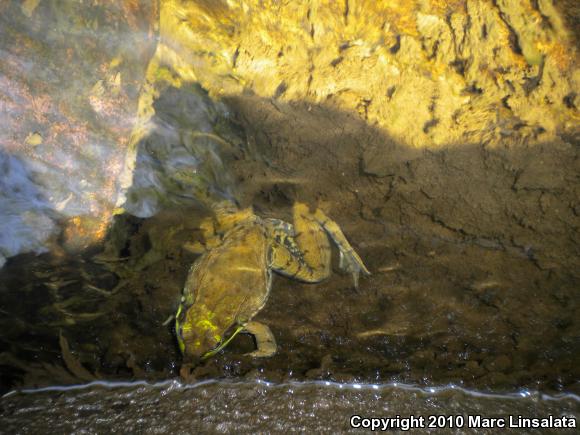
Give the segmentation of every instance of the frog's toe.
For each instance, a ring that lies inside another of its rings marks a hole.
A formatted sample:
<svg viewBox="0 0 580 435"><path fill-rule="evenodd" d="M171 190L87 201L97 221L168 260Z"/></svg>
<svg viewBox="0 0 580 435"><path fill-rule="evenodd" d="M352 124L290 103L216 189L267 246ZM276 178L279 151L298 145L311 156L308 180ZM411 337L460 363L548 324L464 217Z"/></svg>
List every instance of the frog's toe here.
<svg viewBox="0 0 580 435"><path fill-rule="evenodd" d="M274 343L272 347L268 346L264 348L251 352L245 355L252 357L253 358L262 358L269 357L273 356L276 352L277 351L277 347L275 343Z"/></svg>
<svg viewBox="0 0 580 435"><path fill-rule="evenodd" d="M187 383L191 383L191 382L195 381L195 377L193 373L193 369L195 365L190 363L186 363L181 365L179 373L182 380Z"/></svg>
<svg viewBox="0 0 580 435"><path fill-rule="evenodd" d="M183 244L183 249L191 253L200 255L206 252L207 252L207 248L199 242L187 242Z"/></svg>
<svg viewBox="0 0 580 435"><path fill-rule="evenodd" d="M277 350L276 342L273 334L268 326L254 321L247 323L244 328L244 331L253 335L256 342L257 350L247 354L248 356L255 357L260 357L260 358L273 356Z"/></svg>
<svg viewBox="0 0 580 435"><path fill-rule="evenodd" d="M344 271L352 274L355 289L358 289L359 276L361 272L366 276L370 275L370 271L366 268L364 264L358 255L352 250L340 250L339 268Z"/></svg>

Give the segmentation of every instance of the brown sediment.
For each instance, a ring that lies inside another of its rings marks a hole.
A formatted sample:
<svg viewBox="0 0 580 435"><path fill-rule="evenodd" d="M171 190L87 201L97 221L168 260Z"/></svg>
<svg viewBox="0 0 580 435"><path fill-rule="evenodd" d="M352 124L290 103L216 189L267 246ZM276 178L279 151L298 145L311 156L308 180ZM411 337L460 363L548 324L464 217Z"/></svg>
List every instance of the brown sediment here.
<svg viewBox="0 0 580 435"><path fill-rule="evenodd" d="M321 208L338 223L373 274L361 280L358 292L352 288L350 277L336 273L325 283L308 285L277 277L268 304L256 319L270 326L279 345L276 357L253 360L242 355L254 349L250 338L240 336L221 354L194 370L194 377L254 377L257 370L266 380L313 379L380 381L395 379L428 384L451 382L492 389L514 389L524 386L571 391L578 390L580 351L578 344L579 226L577 52L573 32L552 2L499 2L454 2L452 9L440 2L391 2L366 8L349 1L348 9L320 1L315 9L297 1L254 10L255 3L215 2L161 1L160 44L147 73L148 86L142 88L140 113L184 138L200 123L194 112L180 108L201 107L214 114L217 100L229 115L210 117L217 150L230 149L223 161L241 206L253 206L257 214L290 220L292 204L298 200ZM103 265L94 266L91 259L51 272L91 284L102 273L108 295L77 285L57 285L46 277L25 281L19 271L41 269L54 258L14 258L0 273L2 310L6 310L22 289L37 295L53 325L45 334L54 338L63 327L84 368L105 378L177 376L180 358L170 326L162 324L176 309L187 271L197 257L183 246L207 247L207 212L186 199L148 219L117 215L104 247ZM46 363L60 350L55 339L40 353L36 335L45 319L29 320L37 306L10 309L1 349L25 359L37 354ZM167 138L143 128L141 142L135 142L135 157L147 156ZM70 297L73 291L92 302L63 313L51 305ZM49 106L41 96L35 100L31 116L42 122ZM83 314L108 313L78 328ZM109 107L93 99L97 109ZM210 94L191 84L198 81Z"/></svg>

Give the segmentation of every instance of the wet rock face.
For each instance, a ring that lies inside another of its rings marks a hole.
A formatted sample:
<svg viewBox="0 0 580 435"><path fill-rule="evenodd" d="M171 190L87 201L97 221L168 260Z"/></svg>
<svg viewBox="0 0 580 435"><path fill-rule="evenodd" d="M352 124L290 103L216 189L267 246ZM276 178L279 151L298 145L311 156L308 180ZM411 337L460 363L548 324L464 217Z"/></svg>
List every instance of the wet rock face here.
<svg viewBox="0 0 580 435"><path fill-rule="evenodd" d="M139 92L143 81L145 68L154 48L154 26L158 20L156 2L142 2L137 6L102 4L96 1L64 5L54 1L8 2L0 4L0 123L0 157L3 169L0 178L0 233L11 233L10 240L0 239L0 260L24 252L42 252L55 248L55 240L61 232L65 247L70 251L79 252L103 238L119 193L117 182L124 164L126 150L133 126Z"/></svg>

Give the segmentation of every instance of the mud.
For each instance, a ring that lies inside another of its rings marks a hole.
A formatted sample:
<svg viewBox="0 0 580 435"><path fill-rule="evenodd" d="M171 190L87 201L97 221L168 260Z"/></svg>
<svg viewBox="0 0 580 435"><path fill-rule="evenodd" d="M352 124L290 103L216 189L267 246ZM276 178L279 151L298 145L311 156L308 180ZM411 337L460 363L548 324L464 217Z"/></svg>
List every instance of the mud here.
<svg viewBox="0 0 580 435"><path fill-rule="evenodd" d="M269 302L256 319L271 326L280 350L273 358L253 360L242 355L254 348L251 338L241 336L221 354L195 369L194 378L257 378L275 381L314 379L344 382L384 382L395 380L432 386L450 382L486 390L509 391L525 386L554 391L578 391L580 353L578 315L578 143L571 139L525 147L491 147L469 144L433 151L409 149L351 114L312 104L289 104L248 96L226 100L238 133L245 134L245 144L227 163L241 206L253 205L259 215L290 219L291 204L297 199L324 208L340 225L373 274L354 290L350 276L335 273L329 280L316 285L302 284L277 276ZM208 212L191 200L189 208L180 203L148 219L118 215L102 252L88 252L85 258L15 257L1 270L3 322L2 351L5 387L79 380L78 362L97 379L163 379L176 376L180 361L171 326L162 323L175 312L188 268L197 257L183 248L186 242L203 241L199 225ZM174 107L197 95L170 90ZM178 132L190 121L169 116L165 120ZM23 307L20 295L29 295Z"/></svg>

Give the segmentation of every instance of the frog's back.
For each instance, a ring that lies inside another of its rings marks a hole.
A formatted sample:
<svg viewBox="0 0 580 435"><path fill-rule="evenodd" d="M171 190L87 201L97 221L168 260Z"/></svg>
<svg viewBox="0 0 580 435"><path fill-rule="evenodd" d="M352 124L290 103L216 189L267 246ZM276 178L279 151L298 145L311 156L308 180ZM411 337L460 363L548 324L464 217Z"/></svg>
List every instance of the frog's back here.
<svg viewBox="0 0 580 435"><path fill-rule="evenodd" d="M204 305L207 311L214 314L213 319L223 324L244 323L250 320L264 305L267 299L271 283L271 272L267 266L268 248L268 238L262 222L258 219L238 225L225 235L223 243L198 259L190 272L185 287L186 297L191 297L194 304Z"/></svg>

